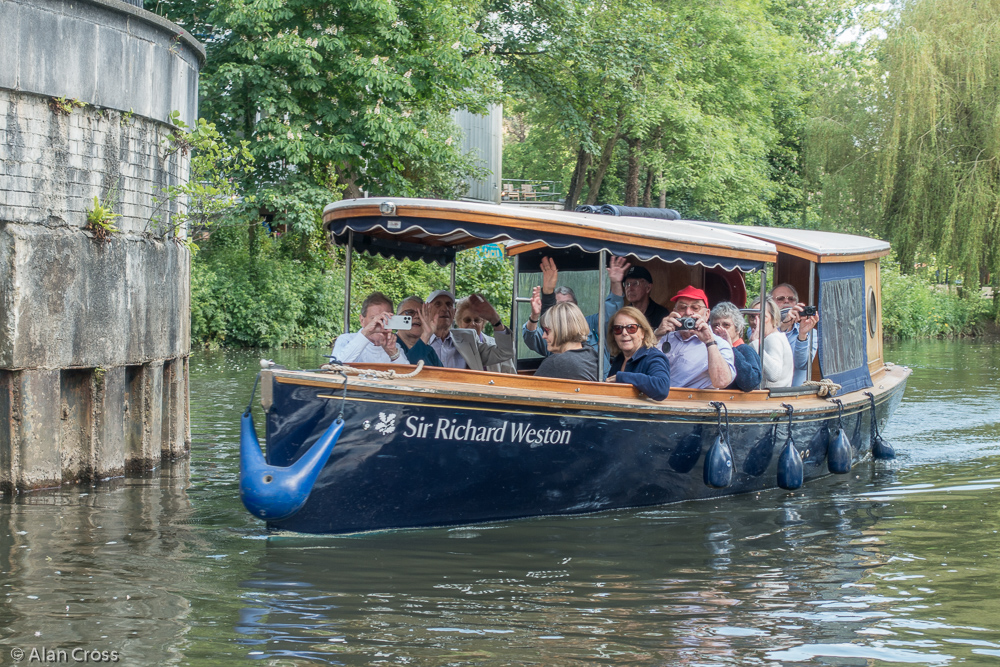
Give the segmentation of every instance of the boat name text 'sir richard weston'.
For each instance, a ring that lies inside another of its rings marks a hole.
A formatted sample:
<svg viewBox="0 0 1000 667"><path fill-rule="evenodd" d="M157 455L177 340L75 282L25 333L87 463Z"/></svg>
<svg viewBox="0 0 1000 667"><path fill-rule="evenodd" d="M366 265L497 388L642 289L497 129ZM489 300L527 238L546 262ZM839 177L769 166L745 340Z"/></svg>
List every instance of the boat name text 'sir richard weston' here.
<svg viewBox="0 0 1000 667"><path fill-rule="evenodd" d="M470 442L504 442L523 443L535 445L550 444L569 444L572 432L568 429L533 428L530 422L504 422L499 426L476 426L470 418L463 424L459 424L457 419L439 418L435 421L428 421L423 417L410 416L405 419L402 434L409 438L432 438L436 440L454 440ZM508 441L508 426L511 427Z"/></svg>

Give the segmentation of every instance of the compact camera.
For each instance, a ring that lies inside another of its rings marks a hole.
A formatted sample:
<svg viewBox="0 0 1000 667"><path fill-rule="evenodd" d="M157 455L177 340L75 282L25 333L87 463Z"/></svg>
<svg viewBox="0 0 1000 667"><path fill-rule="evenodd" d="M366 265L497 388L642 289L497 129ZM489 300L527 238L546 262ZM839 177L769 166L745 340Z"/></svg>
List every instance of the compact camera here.
<svg viewBox="0 0 1000 667"><path fill-rule="evenodd" d="M680 323L680 330L691 330L695 329L697 325L697 321L692 317L683 317L679 319Z"/></svg>
<svg viewBox="0 0 1000 667"><path fill-rule="evenodd" d="M815 315L818 311L816 306L806 306L802 308L801 313L800 312L801 317L810 317Z"/></svg>

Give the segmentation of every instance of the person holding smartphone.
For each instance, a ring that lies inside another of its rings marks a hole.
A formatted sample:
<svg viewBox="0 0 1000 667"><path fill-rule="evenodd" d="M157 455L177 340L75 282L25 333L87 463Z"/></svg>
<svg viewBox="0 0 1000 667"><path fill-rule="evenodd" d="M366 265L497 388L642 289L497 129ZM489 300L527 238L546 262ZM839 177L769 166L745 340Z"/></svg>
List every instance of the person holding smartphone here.
<svg viewBox="0 0 1000 667"><path fill-rule="evenodd" d="M392 301L381 292L372 292L362 303L360 320L361 328L358 332L341 334L336 340L331 354L338 361L344 363L353 362L409 364L406 354L398 347L396 334L391 330L390 323L394 310Z"/></svg>
<svg viewBox="0 0 1000 667"><path fill-rule="evenodd" d="M427 366L441 367L443 365L437 354L429 344L430 337L432 333L431 328L424 323L429 320L423 298L418 296L410 296L401 301L398 307L397 315L411 317L410 330L398 329L398 343L412 364L416 364L422 359Z"/></svg>

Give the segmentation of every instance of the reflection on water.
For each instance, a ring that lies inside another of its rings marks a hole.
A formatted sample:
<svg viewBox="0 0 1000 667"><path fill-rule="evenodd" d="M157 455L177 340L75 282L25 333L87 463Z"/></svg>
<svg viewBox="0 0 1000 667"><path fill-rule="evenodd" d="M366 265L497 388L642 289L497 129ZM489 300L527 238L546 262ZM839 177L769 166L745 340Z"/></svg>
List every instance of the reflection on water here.
<svg viewBox="0 0 1000 667"><path fill-rule="evenodd" d="M886 434L901 455L895 463L857 466L850 476L822 479L793 494L777 490L727 499L566 518L553 517L446 529L411 530L343 537L268 535L238 501L238 415L246 404L258 357L249 353L199 353L191 359L193 458L144 478L28 495L0 503L0 574L4 589L0 615L4 665L13 647L113 649L123 654L122 664L245 664L248 658L275 665L317 664L712 664L995 664L1000 655L1000 612L996 598L1000 462L996 443L1000 410L992 393L1000 368L1000 354L989 344L933 342L896 346L889 356L914 368L906 399ZM321 364L319 351L279 351L275 360L296 368Z"/></svg>

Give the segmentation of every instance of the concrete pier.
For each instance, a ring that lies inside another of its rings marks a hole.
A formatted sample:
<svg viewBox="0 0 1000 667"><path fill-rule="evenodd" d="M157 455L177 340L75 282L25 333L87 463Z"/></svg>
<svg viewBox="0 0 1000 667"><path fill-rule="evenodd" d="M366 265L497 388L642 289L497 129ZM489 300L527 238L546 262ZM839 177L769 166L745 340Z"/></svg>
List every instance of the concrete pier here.
<svg viewBox="0 0 1000 667"><path fill-rule="evenodd" d="M190 157L171 143L170 113L176 110L189 125L197 119L197 81L205 50L186 32L160 17L117 0L0 0L0 217L0 491L7 493L111 477L154 468L162 459L186 456L189 448L188 389L190 255L175 217L183 203L167 201L165 188L186 182ZM103 241L85 226L95 197L119 215L113 222L119 230Z"/></svg>

